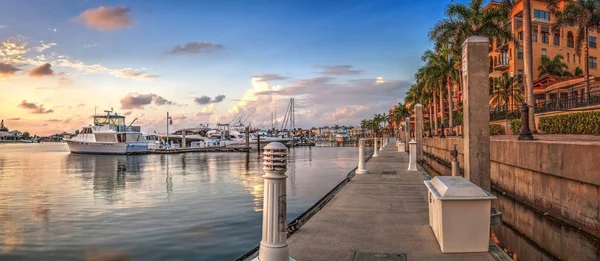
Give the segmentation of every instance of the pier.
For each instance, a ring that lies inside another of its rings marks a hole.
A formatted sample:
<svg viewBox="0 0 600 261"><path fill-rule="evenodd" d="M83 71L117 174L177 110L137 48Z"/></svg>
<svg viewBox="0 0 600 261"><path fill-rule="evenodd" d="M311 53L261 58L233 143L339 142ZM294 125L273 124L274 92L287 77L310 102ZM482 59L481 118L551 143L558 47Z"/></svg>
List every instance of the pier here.
<svg viewBox="0 0 600 261"><path fill-rule="evenodd" d="M421 171L408 171L408 152L398 152L394 143L389 143L380 153L379 157L373 158L366 164L369 174L357 175L322 209L316 214L299 230L289 238L290 255L297 260L352 260L359 253L373 253L406 255L407 260L507 260L502 250L493 244L489 252L461 254L442 254L429 224L427 197L427 189L423 182L429 177ZM405 260L403 259L381 259L385 260Z"/></svg>
<svg viewBox="0 0 600 261"><path fill-rule="evenodd" d="M165 150L161 149L162 150L152 150L136 152L131 152L127 155L134 155L157 154L167 154L190 153L213 152L250 152L252 148L246 147L206 147L202 148L182 148Z"/></svg>

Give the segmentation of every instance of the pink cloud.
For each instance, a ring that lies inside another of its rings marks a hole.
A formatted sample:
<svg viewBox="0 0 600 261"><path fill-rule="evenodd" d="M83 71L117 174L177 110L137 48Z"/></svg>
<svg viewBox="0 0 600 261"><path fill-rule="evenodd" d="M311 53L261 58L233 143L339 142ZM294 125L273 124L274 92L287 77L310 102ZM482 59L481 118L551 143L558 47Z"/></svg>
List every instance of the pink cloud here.
<svg viewBox="0 0 600 261"><path fill-rule="evenodd" d="M123 6L107 7L102 6L100 7L86 10L75 19L81 21L89 27L102 31L110 31L122 28L129 27L133 25L134 21L131 17L131 13L129 8Z"/></svg>

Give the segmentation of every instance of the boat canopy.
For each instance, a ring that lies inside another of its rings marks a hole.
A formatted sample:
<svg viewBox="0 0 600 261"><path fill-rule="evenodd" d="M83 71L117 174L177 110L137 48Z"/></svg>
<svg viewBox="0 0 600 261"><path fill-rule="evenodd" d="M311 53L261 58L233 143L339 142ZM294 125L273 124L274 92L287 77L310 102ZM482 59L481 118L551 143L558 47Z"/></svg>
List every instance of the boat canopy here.
<svg viewBox="0 0 600 261"><path fill-rule="evenodd" d="M125 122L125 118L124 116L120 116L115 114L116 115L110 115L94 116L94 125L97 126L109 125L122 126L126 125Z"/></svg>

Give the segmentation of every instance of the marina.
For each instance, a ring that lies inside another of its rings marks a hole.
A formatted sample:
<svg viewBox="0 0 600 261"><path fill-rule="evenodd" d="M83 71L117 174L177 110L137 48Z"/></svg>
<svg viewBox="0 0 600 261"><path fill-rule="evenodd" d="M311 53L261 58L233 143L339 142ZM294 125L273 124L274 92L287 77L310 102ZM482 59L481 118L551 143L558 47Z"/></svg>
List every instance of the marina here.
<svg viewBox="0 0 600 261"><path fill-rule="evenodd" d="M262 160L256 153L200 153L129 155L104 155L70 154L65 143L44 143L40 144L4 144L0 145L0 234L0 260L17 260L34 261L43 260L50 256L55 260L94 260L118 256L126 260L233 260L255 246L260 239L261 214L263 201ZM306 210L340 182L356 165L356 148L345 147L333 148L299 147L290 149L288 172L288 218L290 222Z"/></svg>

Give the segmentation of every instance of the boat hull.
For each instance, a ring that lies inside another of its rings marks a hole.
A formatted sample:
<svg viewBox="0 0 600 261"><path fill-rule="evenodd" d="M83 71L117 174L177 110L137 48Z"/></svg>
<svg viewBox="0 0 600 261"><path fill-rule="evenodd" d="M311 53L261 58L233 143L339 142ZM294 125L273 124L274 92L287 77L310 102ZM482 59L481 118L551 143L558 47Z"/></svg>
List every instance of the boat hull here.
<svg viewBox="0 0 600 261"><path fill-rule="evenodd" d="M125 155L129 153L136 152L142 152L148 150L148 143L121 143L99 142L90 142L78 141L66 140L71 153L82 154L98 154L121 155Z"/></svg>

